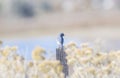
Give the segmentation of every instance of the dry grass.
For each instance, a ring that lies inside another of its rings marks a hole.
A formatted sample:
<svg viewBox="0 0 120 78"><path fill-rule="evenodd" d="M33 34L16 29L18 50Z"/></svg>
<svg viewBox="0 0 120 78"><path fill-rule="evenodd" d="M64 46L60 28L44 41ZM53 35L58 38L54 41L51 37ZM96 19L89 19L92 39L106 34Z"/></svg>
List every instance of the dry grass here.
<svg viewBox="0 0 120 78"><path fill-rule="evenodd" d="M10 17L4 17L0 19L0 36L5 37L9 37L10 34L13 37L35 37L47 35L55 35L59 33L59 32L63 32L68 33L68 35L74 36L87 37L91 36L92 37L101 36L113 38L120 38L120 35L117 33L120 33L119 28L120 28L120 24L119 19L120 21L120 15L119 11L102 11L104 12L98 11L89 11L87 12L68 13L62 13L46 14L39 16L39 15L34 18L28 19L24 19L12 16Z"/></svg>

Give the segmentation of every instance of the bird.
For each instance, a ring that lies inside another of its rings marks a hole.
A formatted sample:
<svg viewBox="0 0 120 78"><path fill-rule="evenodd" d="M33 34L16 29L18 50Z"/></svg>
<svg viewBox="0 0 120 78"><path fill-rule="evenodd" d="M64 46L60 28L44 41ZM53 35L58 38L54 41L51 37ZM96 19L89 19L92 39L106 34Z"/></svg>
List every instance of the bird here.
<svg viewBox="0 0 120 78"><path fill-rule="evenodd" d="M60 33L60 34L57 40L57 44L61 47L63 46L64 42L64 33Z"/></svg>

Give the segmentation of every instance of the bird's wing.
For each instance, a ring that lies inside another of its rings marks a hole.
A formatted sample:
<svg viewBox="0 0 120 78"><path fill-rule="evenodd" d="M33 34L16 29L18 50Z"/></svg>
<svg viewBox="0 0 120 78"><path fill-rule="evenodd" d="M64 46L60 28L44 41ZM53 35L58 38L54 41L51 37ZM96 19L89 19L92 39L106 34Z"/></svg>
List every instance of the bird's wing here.
<svg viewBox="0 0 120 78"><path fill-rule="evenodd" d="M58 45L61 45L60 41L57 39L56 41Z"/></svg>

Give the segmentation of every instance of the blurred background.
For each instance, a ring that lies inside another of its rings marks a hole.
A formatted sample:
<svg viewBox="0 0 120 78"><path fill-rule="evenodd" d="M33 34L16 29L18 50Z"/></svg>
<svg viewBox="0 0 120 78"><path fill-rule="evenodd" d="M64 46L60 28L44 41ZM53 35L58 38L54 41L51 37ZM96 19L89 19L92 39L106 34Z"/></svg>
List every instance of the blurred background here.
<svg viewBox="0 0 120 78"><path fill-rule="evenodd" d="M41 42L44 42L46 47L49 43L54 44L56 43L56 39L59 33L63 32L65 33L68 40L78 41L82 42L87 41L92 42L96 41L97 42L101 41L107 44L105 47L109 47L109 49L119 49L120 47L120 21L119 23L120 17L120 0L0 0L0 39L3 40L7 40L6 44L10 44L8 40L12 40L12 41L21 39L24 40L29 40L34 39L33 42L34 44L34 40L37 44L36 38L40 42L39 38L40 39L42 39ZM28 42L31 43L31 41ZM51 45L48 46L51 47Z"/></svg>

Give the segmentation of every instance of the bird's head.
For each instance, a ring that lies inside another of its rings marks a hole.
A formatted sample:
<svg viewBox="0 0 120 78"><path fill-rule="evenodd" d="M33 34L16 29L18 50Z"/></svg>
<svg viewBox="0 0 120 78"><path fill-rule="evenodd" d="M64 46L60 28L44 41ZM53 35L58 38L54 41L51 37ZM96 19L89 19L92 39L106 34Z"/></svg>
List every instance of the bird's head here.
<svg viewBox="0 0 120 78"><path fill-rule="evenodd" d="M60 37L63 37L64 35L64 33L62 33L61 32Z"/></svg>

